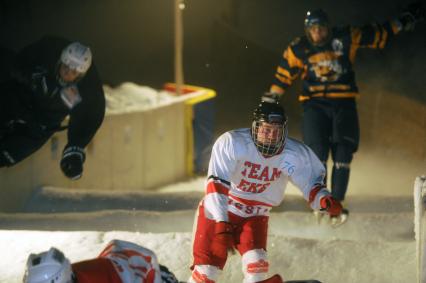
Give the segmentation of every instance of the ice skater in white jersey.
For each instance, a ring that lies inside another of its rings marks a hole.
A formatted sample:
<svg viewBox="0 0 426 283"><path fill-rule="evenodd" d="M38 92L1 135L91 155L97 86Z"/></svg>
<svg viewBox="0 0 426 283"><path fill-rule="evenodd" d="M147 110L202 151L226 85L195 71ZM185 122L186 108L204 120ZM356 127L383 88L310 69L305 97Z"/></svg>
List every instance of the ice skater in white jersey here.
<svg viewBox="0 0 426 283"><path fill-rule="evenodd" d="M272 207L280 205L283 199L286 186L289 181L301 190L303 196L314 210L321 210L338 219L343 211L340 202L333 198L323 183L325 172L324 166L309 147L298 141L287 136L287 119L284 109L280 104L262 101L254 111L252 127L229 131L220 136L214 144L209 166L204 197L199 206L193 246L193 258L192 273L189 283L215 283L227 259L228 250L236 249L242 257L242 265L244 276L244 283L260 282L265 283L280 283L284 282L279 274L268 278L269 265L266 248L269 213Z"/></svg>

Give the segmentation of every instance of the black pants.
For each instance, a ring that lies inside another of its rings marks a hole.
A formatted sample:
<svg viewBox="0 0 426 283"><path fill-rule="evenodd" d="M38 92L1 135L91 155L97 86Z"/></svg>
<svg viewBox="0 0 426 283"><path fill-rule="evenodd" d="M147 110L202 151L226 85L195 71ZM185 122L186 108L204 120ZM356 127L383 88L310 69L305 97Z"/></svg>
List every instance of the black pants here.
<svg viewBox="0 0 426 283"><path fill-rule="evenodd" d="M14 129L6 131L0 139L0 168L7 166L7 167L12 166L26 158L35 152L45 144L53 133L47 133L41 136L39 135L35 136L29 133L32 131L23 126L18 129Z"/></svg>
<svg viewBox="0 0 426 283"><path fill-rule="evenodd" d="M0 167L11 166L24 159L39 149L52 135L55 131L48 130L32 119L31 109L27 107L25 102L21 98L23 92L28 91L16 84L10 83L5 83L0 85Z"/></svg>
<svg viewBox="0 0 426 283"><path fill-rule="evenodd" d="M357 151L359 143L359 125L355 99L312 99L304 102L304 114L302 126L303 128L303 139L306 144L311 147L321 161L326 165L330 152L333 161L332 178L331 188L333 197L339 200L344 200L349 180L350 170L350 164L353 157L353 153Z"/></svg>

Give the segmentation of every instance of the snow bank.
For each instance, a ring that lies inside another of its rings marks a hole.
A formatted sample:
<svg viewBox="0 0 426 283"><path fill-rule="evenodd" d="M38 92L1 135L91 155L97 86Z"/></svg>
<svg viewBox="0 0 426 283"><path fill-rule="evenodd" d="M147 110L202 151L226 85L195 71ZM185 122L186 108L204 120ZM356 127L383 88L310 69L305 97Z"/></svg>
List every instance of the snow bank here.
<svg viewBox="0 0 426 283"><path fill-rule="evenodd" d="M163 90L157 90L147 86L143 86L130 82L125 82L114 88L107 85L103 86L106 99L106 114L120 114L133 112L144 111L152 109L173 103L182 101L198 95L204 91L195 91L192 93L181 96L177 96L174 92Z"/></svg>
<svg viewBox="0 0 426 283"><path fill-rule="evenodd" d="M0 260L0 282L11 283L21 282L27 257L31 253L40 252L54 246L64 251L72 262L95 257L111 239L122 239L135 242L155 251L161 263L169 267L181 281L190 277L192 227L196 205L202 189L203 177L161 188L158 193L153 194L129 192L111 192L76 190L66 190L59 188L45 188L37 191L27 209L27 213L0 214L0 249L5 254ZM348 223L338 228L331 228L325 219L318 225L298 192L290 187L283 205L274 209L270 219L268 245L271 273L279 273L286 279L316 279L326 283L414 283L416 279L416 246L413 229L413 200L407 196L392 197L386 196L352 196L346 205L352 210ZM224 283L242 282L240 255L231 255L219 282ZM145 210L151 203L157 204L155 209Z"/></svg>
<svg viewBox="0 0 426 283"><path fill-rule="evenodd" d="M358 283L362 282L377 283L406 283L415 282L415 242L388 242L337 240L339 239L321 240L306 239L277 235L270 235L268 247L271 266L271 274L280 273L287 279L315 278L325 283ZM1 231L0 236L0 248L6 255L0 259L0 282L14 283L21 282L26 259L29 253L47 250L50 246L54 246L64 251L72 262L95 257L111 239L123 239L135 242L156 251L160 263L169 267L180 280L186 280L190 274L189 268L191 257L191 233L167 233L157 234L130 232L51 232L29 231ZM219 282L229 283L242 282L242 277L240 259L240 255L231 255Z"/></svg>

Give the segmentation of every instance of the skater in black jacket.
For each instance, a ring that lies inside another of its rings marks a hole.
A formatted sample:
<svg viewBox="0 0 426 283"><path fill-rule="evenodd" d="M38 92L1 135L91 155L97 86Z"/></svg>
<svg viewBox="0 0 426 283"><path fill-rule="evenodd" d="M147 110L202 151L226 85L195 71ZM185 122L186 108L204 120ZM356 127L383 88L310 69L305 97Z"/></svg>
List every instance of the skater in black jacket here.
<svg viewBox="0 0 426 283"><path fill-rule="evenodd" d="M105 99L101 81L92 60L91 50L83 44L56 37L45 37L24 48L15 57L13 66L10 71L9 79L0 83L0 167L12 166L21 161L36 151L57 131L67 128L68 141L64 149L60 164L63 173L70 179L79 179L82 175L85 158L85 147L91 140L102 123L105 112ZM66 127L61 124L69 114L69 121Z"/></svg>
<svg viewBox="0 0 426 283"><path fill-rule="evenodd" d="M424 4L416 2L409 5L400 16L381 24L377 23L365 25L361 27L352 26L338 27L333 27L330 23L327 13L321 9L307 12L304 23L305 35L297 38L285 49L277 69L269 92L262 97L266 101L278 101L295 80L300 77L303 85L299 98L303 105L303 115L302 130L304 143L309 145L326 167L330 154L333 162L331 176L331 188L333 197L340 201L344 201L348 186L351 162L359 144L359 126L356 99L358 93L353 66L357 52L360 48L384 49L390 41L400 33L413 30L417 23L423 21L426 14Z"/></svg>

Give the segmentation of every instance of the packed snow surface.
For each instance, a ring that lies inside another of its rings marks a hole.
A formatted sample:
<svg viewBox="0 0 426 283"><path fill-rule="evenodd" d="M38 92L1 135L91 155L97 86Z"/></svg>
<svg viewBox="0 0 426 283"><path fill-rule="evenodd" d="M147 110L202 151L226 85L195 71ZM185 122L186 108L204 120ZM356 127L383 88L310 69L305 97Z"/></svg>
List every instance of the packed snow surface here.
<svg viewBox="0 0 426 283"><path fill-rule="evenodd" d="M189 181L165 187L154 193L140 192L114 192L82 190L71 191L66 189L47 187L37 190L23 212L14 214L0 214L0 247L5 256L0 259L0 282L10 283L21 282L27 256L31 253L40 252L54 246L62 250L72 262L95 257L111 239L122 239L135 242L155 251L161 264L168 266L180 280L185 281L190 275L192 226L197 202L202 196L203 178L196 178ZM416 279L415 258L415 245L413 227L413 206L411 197L395 196L353 196L347 205L351 210L349 221L339 228L330 228L325 217L319 224L306 206L305 202L294 188L290 188L282 206L275 208L271 214L268 243L271 274L279 273L286 279L316 279L326 283L359 282L380 283L414 283ZM236 254L230 256L219 282L242 282L240 256Z"/></svg>

